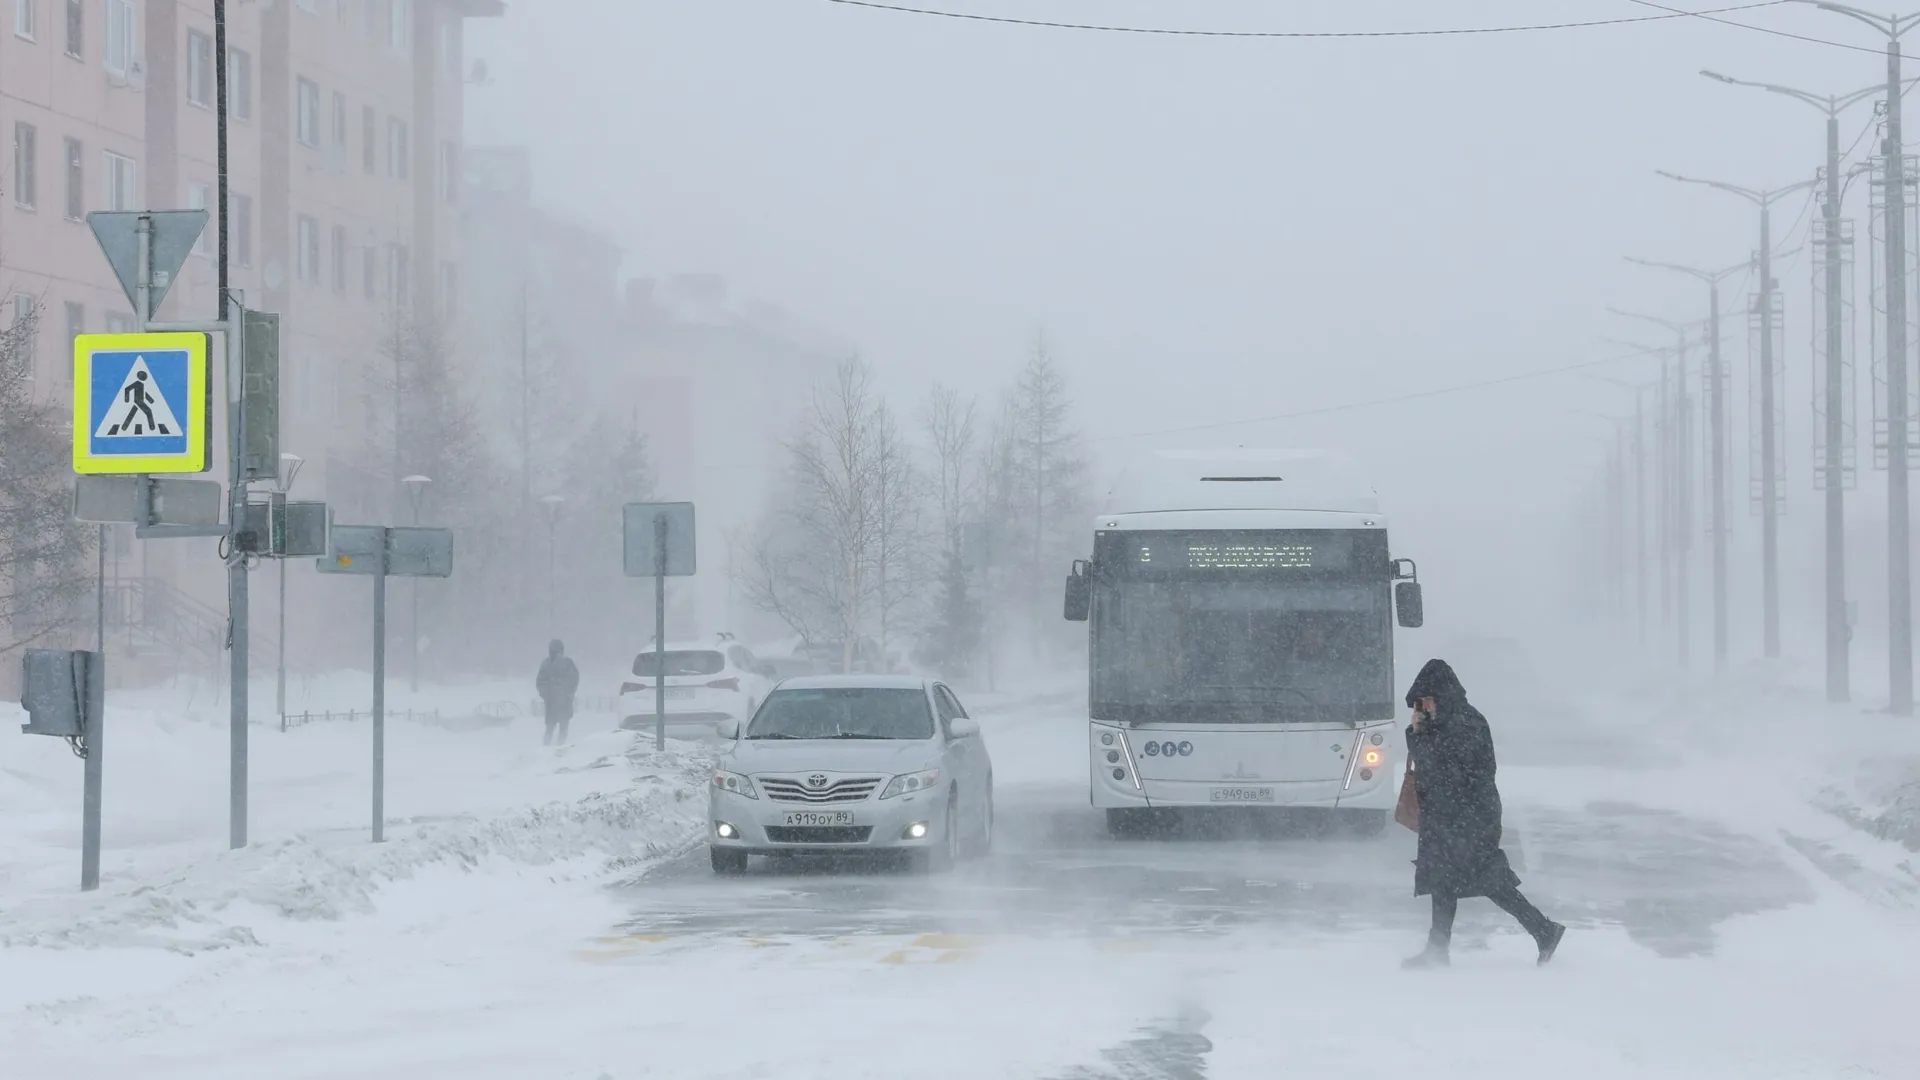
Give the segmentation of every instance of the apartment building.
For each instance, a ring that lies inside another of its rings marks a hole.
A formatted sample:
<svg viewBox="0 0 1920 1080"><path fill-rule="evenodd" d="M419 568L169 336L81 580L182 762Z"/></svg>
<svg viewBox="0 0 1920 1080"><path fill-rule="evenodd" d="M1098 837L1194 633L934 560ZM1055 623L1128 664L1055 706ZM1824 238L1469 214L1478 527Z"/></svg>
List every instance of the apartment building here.
<svg viewBox="0 0 1920 1080"><path fill-rule="evenodd" d="M230 284L248 307L282 314L283 449L306 458L296 490L370 521L394 509L393 479L367 467L368 386L396 320L452 318L459 293L461 138L467 65L462 54L464 20L505 14L502 0L234 0L228 4ZM211 208L217 195L213 0L0 0L0 127L12 147L0 184L0 318L38 302L42 329L33 363L48 401L67 397L69 340L77 332L131 328L132 313L83 220L89 210ZM217 601L224 589L217 562L177 541L128 545L129 573ZM213 223L166 298L162 319L211 317L217 304Z"/></svg>

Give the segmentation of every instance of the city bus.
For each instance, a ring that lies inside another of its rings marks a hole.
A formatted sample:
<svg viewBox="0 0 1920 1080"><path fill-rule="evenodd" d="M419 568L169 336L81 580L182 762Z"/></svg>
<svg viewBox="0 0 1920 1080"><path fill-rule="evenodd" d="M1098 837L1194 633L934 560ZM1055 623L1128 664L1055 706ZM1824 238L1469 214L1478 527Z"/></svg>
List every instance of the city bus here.
<svg viewBox="0 0 1920 1080"><path fill-rule="evenodd" d="M1240 807L1319 808L1359 835L1383 829L1396 802L1404 754L1394 682L1394 624L1412 628L1424 623L1420 585L1413 560L1393 558L1376 491L1351 459L1320 450L1154 451L1131 462L1119 476L1093 526L1092 558L1073 562L1066 589L1065 618L1089 623L1089 795L1115 835L1130 835L1169 815Z"/></svg>

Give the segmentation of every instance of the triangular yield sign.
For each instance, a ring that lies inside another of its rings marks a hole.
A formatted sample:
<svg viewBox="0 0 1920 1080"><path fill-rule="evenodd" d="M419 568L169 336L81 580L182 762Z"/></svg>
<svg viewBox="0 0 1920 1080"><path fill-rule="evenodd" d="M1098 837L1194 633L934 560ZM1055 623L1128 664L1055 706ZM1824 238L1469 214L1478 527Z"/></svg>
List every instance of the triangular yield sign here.
<svg viewBox="0 0 1920 1080"><path fill-rule="evenodd" d="M208 211L200 209L153 211L95 211L87 214L87 221L130 303L138 310L138 224L142 217L151 218L150 263L152 274L149 311L137 313L144 319L151 319L159 309L176 276L207 224Z"/></svg>
<svg viewBox="0 0 1920 1080"><path fill-rule="evenodd" d="M157 385L144 357L136 357L115 396L94 433L94 439L104 439L179 435L183 429Z"/></svg>

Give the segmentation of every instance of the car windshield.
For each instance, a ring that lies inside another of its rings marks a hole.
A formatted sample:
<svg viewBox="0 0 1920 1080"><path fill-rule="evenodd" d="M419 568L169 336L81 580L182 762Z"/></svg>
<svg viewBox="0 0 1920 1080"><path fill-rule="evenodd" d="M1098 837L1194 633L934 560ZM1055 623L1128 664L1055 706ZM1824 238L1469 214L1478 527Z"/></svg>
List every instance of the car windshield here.
<svg viewBox="0 0 1920 1080"><path fill-rule="evenodd" d="M720 673L725 667L726 662L722 652L711 650L669 650L660 655L650 650L637 655L632 670L635 676L652 678L663 669L667 678L706 676Z"/></svg>
<svg viewBox="0 0 1920 1080"><path fill-rule="evenodd" d="M934 735L934 721L925 692L917 688L848 687L780 689L769 695L750 723L746 739L843 739L926 740Z"/></svg>

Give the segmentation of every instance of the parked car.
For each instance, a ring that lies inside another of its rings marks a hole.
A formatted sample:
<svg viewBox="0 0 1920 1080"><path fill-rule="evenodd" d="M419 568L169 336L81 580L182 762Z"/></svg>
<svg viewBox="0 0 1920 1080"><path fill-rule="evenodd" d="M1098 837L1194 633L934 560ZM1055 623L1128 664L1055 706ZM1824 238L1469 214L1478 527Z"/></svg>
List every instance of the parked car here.
<svg viewBox="0 0 1920 1080"><path fill-rule="evenodd" d="M655 723L657 678L664 673L666 730L671 737L711 737L723 723L744 723L773 688L768 668L744 646L725 636L712 643L670 643L662 654L648 648L635 656L631 678L622 683L617 703L621 729L651 731Z"/></svg>
<svg viewBox="0 0 1920 1080"><path fill-rule="evenodd" d="M903 854L920 869L945 868L965 854L984 854L991 849L994 816L992 762L979 727L945 684L915 677L880 675L828 675L789 679L776 687L743 729L728 724L721 734L735 741L718 759L710 791L710 859L716 874L743 873L751 855L879 853Z"/></svg>

